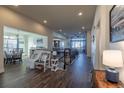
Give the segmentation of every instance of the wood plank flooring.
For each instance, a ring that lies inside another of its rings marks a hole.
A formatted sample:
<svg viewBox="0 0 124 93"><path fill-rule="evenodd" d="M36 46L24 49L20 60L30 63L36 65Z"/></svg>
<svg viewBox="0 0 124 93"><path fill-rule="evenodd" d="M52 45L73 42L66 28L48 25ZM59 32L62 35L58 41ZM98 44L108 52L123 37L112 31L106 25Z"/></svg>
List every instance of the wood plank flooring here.
<svg viewBox="0 0 124 93"><path fill-rule="evenodd" d="M0 87L11 88L89 88L90 86L89 74L90 72L89 62L87 62L87 59L85 54L79 54L78 58L72 63L74 64L69 65L67 70L65 71L61 71L53 72L49 69L45 72L44 73L42 68L42 70L32 70L26 69L25 65L23 64L7 64L5 67L5 73L1 74L0 75Z"/></svg>

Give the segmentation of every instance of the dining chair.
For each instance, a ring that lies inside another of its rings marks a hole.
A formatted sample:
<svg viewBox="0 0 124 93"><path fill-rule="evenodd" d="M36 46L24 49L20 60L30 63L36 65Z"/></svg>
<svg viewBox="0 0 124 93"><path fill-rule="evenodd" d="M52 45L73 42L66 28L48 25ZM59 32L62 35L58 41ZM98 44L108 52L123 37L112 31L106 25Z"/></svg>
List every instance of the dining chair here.
<svg viewBox="0 0 124 93"><path fill-rule="evenodd" d="M44 73L49 67L50 69L50 64L51 52L49 51L44 50L44 52L43 50L40 58L40 61L35 62L35 67L37 68L39 66L43 65L44 67Z"/></svg>
<svg viewBox="0 0 124 93"><path fill-rule="evenodd" d="M12 63L12 56L10 52L4 51L4 63L7 64L8 64L8 62Z"/></svg>
<svg viewBox="0 0 124 93"><path fill-rule="evenodd" d="M33 54L28 58L25 60L26 64L26 67L32 69L36 68L35 67L35 62L39 61L42 53L42 51L36 50L35 50Z"/></svg>
<svg viewBox="0 0 124 93"><path fill-rule="evenodd" d="M18 48L20 49L14 48L13 51L12 60L14 63L18 61L18 62L22 62L22 58L23 48Z"/></svg>

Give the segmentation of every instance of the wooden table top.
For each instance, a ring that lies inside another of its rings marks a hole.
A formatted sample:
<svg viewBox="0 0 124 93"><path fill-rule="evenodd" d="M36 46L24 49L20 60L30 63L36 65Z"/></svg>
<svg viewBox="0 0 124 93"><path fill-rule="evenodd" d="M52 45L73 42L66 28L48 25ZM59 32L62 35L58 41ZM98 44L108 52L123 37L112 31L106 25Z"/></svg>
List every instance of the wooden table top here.
<svg viewBox="0 0 124 93"><path fill-rule="evenodd" d="M105 79L105 71L101 70L96 70L95 73L95 80L97 87L102 88L122 88L123 86L122 82L114 83L110 82Z"/></svg>

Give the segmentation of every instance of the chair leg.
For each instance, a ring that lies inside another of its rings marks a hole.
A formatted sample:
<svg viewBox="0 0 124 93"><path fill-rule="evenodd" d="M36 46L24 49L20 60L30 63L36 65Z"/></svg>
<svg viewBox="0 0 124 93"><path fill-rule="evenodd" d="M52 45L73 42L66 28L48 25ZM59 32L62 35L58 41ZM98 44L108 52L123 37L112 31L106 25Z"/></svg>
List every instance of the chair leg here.
<svg viewBox="0 0 124 93"><path fill-rule="evenodd" d="M8 59L6 59L6 65L8 63Z"/></svg>
<svg viewBox="0 0 124 93"><path fill-rule="evenodd" d="M5 58L4 60L4 64L6 64L7 60Z"/></svg>
<svg viewBox="0 0 124 93"><path fill-rule="evenodd" d="M46 70L46 62L44 62L44 73Z"/></svg>
<svg viewBox="0 0 124 93"><path fill-rule="evenodd" d="M23 62L22 59L23 58L20 59L21 63Z"/></svg>
<svg viewBox="0 0 124 93"><path fill-rule="evenodd" d="M11 60L10 58L10 65L13 61L12 58Z"/></svg>
<svg viewBox="0 0 124 93"><path fill-rule="evenodd" d="M47 61L45 61L44 64L44 72L47 70L48 66Z"/></svg>

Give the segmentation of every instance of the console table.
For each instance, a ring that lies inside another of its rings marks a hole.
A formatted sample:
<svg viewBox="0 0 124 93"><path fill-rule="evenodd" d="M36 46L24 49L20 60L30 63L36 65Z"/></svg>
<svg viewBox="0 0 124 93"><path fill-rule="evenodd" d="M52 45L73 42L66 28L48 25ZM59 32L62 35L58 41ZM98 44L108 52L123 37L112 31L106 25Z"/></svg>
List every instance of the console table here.
<svg viewBox="0 0 124 93"><path fill-rule="evenodd" d="M123 88L124 86L122 82L116 83L112 83L106 80L105 79L105 71L103 70L95 70L93 73L93 87L98 88Z"/></svg>

